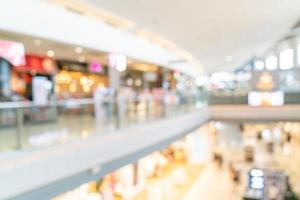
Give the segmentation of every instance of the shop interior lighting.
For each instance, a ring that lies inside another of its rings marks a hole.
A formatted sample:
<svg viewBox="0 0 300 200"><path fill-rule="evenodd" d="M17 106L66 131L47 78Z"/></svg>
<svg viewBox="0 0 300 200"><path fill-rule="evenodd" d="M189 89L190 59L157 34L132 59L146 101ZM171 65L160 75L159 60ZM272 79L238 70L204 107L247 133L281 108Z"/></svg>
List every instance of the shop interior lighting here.
<svg viewBox="0 0 300 200"><path fill-rule="evenodd" d="M80 47L76 47L75 50L76 53L79 54L83 52L83 49Z"/></svg>
<svg viewBox="0 0 300 200"><path fill-rule="evenodd" d="M84 85L83 87L83 91L86 93L90 92L90 88L91 89L89 85Z"/></svg>
<svg viewBox="0 0 300 200"><path fill-rule="evenodd" d="M55 52L52 50L48 50L47 52L47 56L50 57L54 57L55 56Z"/></svg>
<svg viewBox="0 0 300 200"><path fill-rule="evenodd" d="M36 46L40 46L42 42L40 39L36 39L35 38L34 43Z"/></svg>
<svg viewBox="0 0 300 200"><path fill-rule="evenodd" d="M77 91L77 87L76 84L72 83L69 87L69 90L72 92L76 92Z"/></svg>
<svg viewBox="0 0 300 200"><path fill-rule="evenodd" d="M128 78L126 82L128 86L132 86L133 84L133 79L132 78Z"/></svg>
<svg viewBox="0 0 300 200"><path fill-rule="evenodd" d="M78 61L82 63L86 61L85 57L83 56L79 56L78 59Z"/></svg>
<svg viewBox="0 0 300 200"><path fill-rule="evenodd" d="M97 85L97 89L104 89L105 87L103 83L98 83Z"/></svg>
<svg viewBox="0 0 300 200"><path fill-rule="evenodd" d="M142 85L142 80L140 79L136 79L135 81L135 85L139 87L140 86Z"/></svg>

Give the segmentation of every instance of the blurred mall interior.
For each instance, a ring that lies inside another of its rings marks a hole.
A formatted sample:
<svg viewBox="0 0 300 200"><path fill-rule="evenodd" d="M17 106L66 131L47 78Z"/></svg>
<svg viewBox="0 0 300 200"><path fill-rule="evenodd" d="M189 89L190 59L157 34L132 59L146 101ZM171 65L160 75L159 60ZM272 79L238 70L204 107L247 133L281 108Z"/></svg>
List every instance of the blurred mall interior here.
<svg viewBox="0 0 300 200"><path fill-rule="evenodd" d="M2 0L0 4L0 199L7 200L229 200L294 200L300 198L300 0L213 0L209 1L199 0L174 1L168 0Z"/></svg>

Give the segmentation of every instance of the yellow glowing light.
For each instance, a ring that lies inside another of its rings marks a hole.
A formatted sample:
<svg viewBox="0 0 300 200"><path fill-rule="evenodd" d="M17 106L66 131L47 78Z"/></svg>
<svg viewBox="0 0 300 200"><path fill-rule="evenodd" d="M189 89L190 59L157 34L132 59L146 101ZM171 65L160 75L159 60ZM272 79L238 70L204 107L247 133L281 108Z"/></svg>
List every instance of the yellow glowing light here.
<svg viewBox="0 0 300 200"><path fill-rule="evenodd" d="M72 92L76 92L77 91L77 87L76 84L72 84L69 86L69 90Z"/></svg>
<svg viewBox="0 0 300 200"><path fill-rule="evenodd" d="M81 133L81 137L83 138L87 138L89 136L89 132L87 130L83 130Z"/></svg>
<svg viewBox="0 0 300 200"><path fill-rule="evenodd" d="M80 81L81 85L85 86L89 84L89 80L86 76L82 76L80 79Z"/></svg>
<svg viewBox="0 0 300 200"><path fill-rule="evenodd" d="M83 86L83 91L87 93L90 92L90 86L86 85Z"/></svg>
<svg viewBox="0 0 300 200"><path fill-rule="evenodd" d="M59 85L57 85L55 86L55 90L58 94L61 90L61 89Z"/></svg>
<svg viewBox="0 0 300 200"><path fill-rule="evenodd" d="M98 83L97 85L97 89L103 89L104 88L104 84L102 83Z"/></svg>
<svg viewBox="0 0 300 200"><path fill-rule="evenodd" d="M88 83L89 83L90 86L94 85L95 81L93 78L90 78Z"/></svg>

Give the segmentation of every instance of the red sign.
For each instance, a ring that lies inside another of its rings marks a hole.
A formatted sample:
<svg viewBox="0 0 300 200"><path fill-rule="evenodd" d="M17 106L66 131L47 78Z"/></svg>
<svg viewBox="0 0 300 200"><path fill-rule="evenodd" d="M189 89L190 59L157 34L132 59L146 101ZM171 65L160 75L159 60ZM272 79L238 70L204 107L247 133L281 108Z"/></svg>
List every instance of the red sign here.
<svg viewBox="0 0 300 200"><path fill-rule="evenodd" d="M57 72L57 67L55 62L51 59L47 57L43 57L34 55L27 55L25 56L26 60L26 65L20 66L15 66L13 67L17 70L24 71L31 71L36 73L45 74L53 74Z"/></svg>
<svg viewBox="0 0 300 200"><path fill-rule="evenodd" d="M25 58L25 51L24 46L23 44L11 41L0 40L0 57L4 58L13 65L16 66L26 65Z"/></svg>

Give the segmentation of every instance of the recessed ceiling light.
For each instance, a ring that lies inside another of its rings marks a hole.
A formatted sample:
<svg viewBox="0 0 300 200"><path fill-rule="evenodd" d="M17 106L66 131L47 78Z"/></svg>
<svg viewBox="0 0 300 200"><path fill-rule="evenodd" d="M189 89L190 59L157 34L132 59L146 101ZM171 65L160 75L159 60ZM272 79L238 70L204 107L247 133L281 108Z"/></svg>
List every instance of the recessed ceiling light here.
<svg viewBox="0 0 300 200"><path fill-rule="evenodd" d="M227 62L231 62L233 59L234 58L230 55L227 55L225 58L225 59Z"/></svg>
<svg viewBox="0 0 300 200"><path fill-rule="evenodd" d="M76 47L75 50L75 52L79 54L82 53L83 49L80 47Z"/></svg>
<svg viewBox="0 0 300 200"><path fill-rule="evenodd" d="M79 56L78 59L79 62L85 62L85 60L86 60L84 56Z"/></svg>
<svg viewBox="0 0 300 200"><path fill-rule="evenodd" d="M34 43L36 46L40 46L42 42L40 39L36 39L35 38Z"/></svg>
<svg viewBox="0 0 300 200"><path fill-rule="evenodd" d="M54 57L55 56L55 52L52 50L48 50L47 52L47 56L50 57Z"/></svg>

